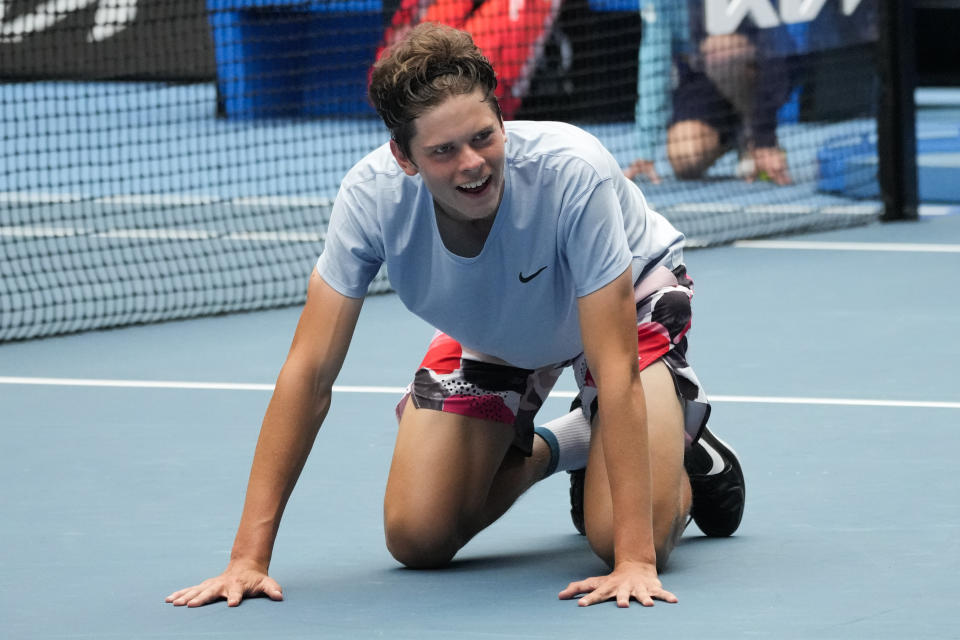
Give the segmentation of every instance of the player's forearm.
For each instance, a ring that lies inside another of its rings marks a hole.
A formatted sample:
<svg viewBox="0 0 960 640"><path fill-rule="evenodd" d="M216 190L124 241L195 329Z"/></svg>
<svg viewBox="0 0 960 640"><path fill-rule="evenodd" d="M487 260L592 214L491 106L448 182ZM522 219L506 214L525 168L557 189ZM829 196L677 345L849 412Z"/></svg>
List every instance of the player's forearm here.
<svg viewBox="0 0 960 640"><path fill-rule="evenodd" d="M605 463L611 491L613 515L614 550L616 562L633 561L655 564L656 558L652 527L653 510L652 501L652 483L646 417L642 388L638 380L623 389L599 400L599 417Z"/></svg>
<svg viewBox="0 0 960 640"><path fill-rule="evenodd" d="M313 379L288 363L281 372L262 425L249 478L243 512L231 555L231 561L250 562L265 571L269 565L275 540L285 506L293 490L330 403L330 391L329 384L320 389Z"/></svg>

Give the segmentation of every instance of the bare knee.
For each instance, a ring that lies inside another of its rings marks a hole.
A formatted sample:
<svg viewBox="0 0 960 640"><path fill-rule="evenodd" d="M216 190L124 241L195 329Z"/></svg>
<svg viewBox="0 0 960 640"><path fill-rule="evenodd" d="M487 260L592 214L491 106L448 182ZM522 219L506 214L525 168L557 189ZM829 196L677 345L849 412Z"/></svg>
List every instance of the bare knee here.
<svg viewBox="0 0 960 640"><path fill-rule="evenodd" d="M656 542L656 555L657 559L656 563L657 571L660 572L664 571L670 556L677 545L682 535L686 525L686 515L682 515L677 517L672 523L667 533Z"/></svg>
<svg viewBox="0 0 960 640"><path fill-rule="evenodd" d="M662 505L660 526L655 526L655 545L657 557L657 572L663 571L672 552L679 542L686 527L692 503L692 493L690 483L684 471L681 484L678 504L670 505Z"/></svg>
<svg viewBox="0 0 960 640"><path fill-rule="evenodd" d="M679 542L685 528L690 506L690 498L689 483L684 483L681 489L679 503L673 502L654 505L653 530L657 572L663 571L672 552ZM601 559L612 568L615 562L612 519L602 523L587 521L587 537L592 550Z"/></svg>
<svg viewBox="0 0 960 640"><path fill-rule="evenodd" d="M672 552L678 543L683 530L683 521L678 521L672 529L670 534L666 535L655 541L656 566L658 573L663 571ZM603 541L591 540L590 544L592 551L612 569L615 563L615 556L612 539Z"/></svg>
<svg viewBox="0 0 960 640"><path fill-rule="evenodd" d="M385 527L386 545L392 556L400 563L411 569L426 569L439 568L448 564L462 545L458 541L458 536L442 527L407 517L396 517L386 518Z"/></svg>
<svg viewBox="0 0 960 640"><path fill-rule="evenodd" d="M654 546L656 557L656 567L658 572L663 571L672 552L676 546L682 534L685 523L685 518L679 518L673 522L665 533L655 537ZM615 558L612 535L601 539L595 537L589 539L590 545L594 553L610 567L614 568Z"/></svg>

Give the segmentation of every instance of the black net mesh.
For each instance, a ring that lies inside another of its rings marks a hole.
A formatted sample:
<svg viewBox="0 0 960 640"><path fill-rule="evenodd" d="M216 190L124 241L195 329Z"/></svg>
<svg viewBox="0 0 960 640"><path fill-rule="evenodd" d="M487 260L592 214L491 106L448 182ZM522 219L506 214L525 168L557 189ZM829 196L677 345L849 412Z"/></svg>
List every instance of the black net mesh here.
<svg viewBox="0 0 960 640"><path fill-rule="evenodd" d="M406 0L386 5L377 0L278 2L267 0L16 0L0 4L0 115L4 165L0 183L0 341L104 327L300 303L311 267L322 248L326 221L341 178L354 161L387 139L365 96L368 69L381 47L420 20L438 20L469 30L498 69L500 98L507 118L574 121L596 134L640 183L651 203L687 234L690 246L705 246L744 238L867 223L880 211L876 173L875 64L876 19L873 4L832 1L817 3L668 2L648 0ZM371 291L389 291L388 275L382 272Z"/></svg>

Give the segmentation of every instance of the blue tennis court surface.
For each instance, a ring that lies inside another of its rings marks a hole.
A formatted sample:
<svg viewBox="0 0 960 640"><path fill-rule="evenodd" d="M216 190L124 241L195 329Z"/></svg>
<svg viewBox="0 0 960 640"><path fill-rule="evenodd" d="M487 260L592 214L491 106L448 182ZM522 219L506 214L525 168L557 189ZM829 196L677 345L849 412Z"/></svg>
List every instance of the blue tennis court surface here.
<svg viewBox="0 0 960 640"><path fill-rule="evenodd" d="M228 559L259 424L298 316L294 308L151 325L0 345L0 403L5 444L0 449L3 514L0 530L0 636L12 638L745 638L955 638L956 577L960 571L960 507L954 470L960 441L956 362L960 361L960 216L943 214L911 224L887 224L794 237L778 248L747 244L688 252L687 262L697 286L690 358L716 404L712 427L739 450L747 476L747 510L740 531L731 539L706 539L691 525L662 580L681 602L620 610L612 602L584 609L555 596L567 583L604 570L569 523L566 476L556 476L535 487L505 517L470 543L446 571L411 571L400 568L385 549L382 530L382 497L395 431L393 405L419 360L432 330L405 312L394 295L371 297L366 305L329 414L282 524L270 572L285 589L286 601L250 600L233 610L220 603L194 610L171 607L164 596L220 572ZM569 399L561 393L550 398L541 415L546 419L563 411ZM572 379L563 378L557 389L573 390Z"/></svg>

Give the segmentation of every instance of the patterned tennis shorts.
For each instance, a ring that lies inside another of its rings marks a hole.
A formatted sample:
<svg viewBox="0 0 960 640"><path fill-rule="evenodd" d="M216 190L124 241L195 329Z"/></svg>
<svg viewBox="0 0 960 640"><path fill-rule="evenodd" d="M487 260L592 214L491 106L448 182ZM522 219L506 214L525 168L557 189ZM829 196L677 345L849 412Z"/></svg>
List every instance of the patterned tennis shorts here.
<svg viewBox="0 0 960 640"><path fill-rule="evenodd" d="M583 353L568 361L531 370L512 366L496 358L469 350L439 330L434 336L413 381L396 407L398 421L409 397L417 408L425 408L514 425L516 434L513 444L527 455L531 452L535 416L565 367L572 367L579 390L579 404L589 420L597 410L597 390ZM659 360L663 361L671 372L684 412L686 441L688 445L696 439L709 416L710 405L693 370L686 361L687 333L691 325L693 284L682 265L671 271L662 266L635 285L639 365L641 370Z"/></svg>

